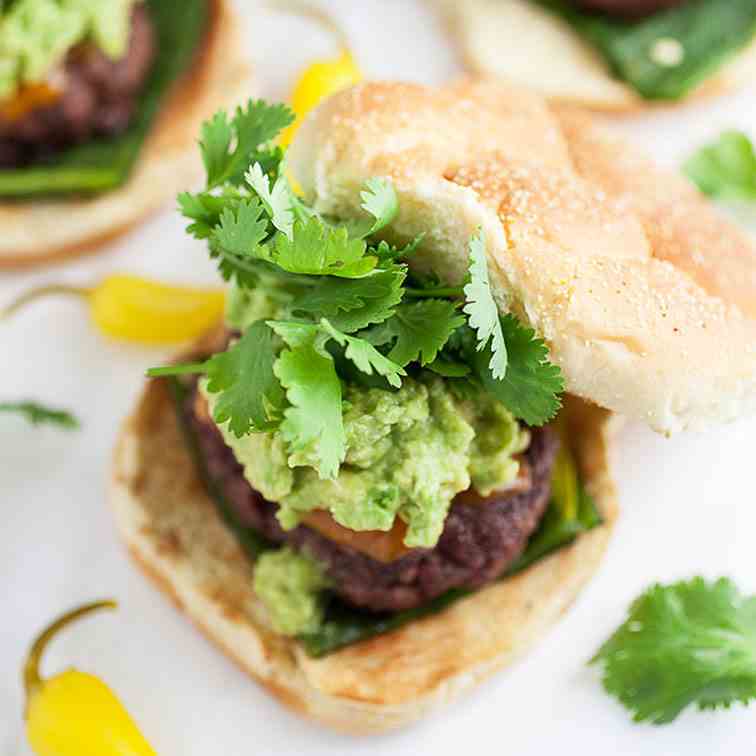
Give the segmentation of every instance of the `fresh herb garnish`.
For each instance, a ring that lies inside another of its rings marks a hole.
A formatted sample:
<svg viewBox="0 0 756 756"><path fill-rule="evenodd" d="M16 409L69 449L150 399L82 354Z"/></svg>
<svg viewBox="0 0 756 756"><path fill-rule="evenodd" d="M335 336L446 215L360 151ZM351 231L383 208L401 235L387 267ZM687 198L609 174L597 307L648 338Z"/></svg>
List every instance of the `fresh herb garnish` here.
<svg viewBox="0 0 756 756"><path fill-rule="evenodd" d="M688 705L695 704L701 709L727 708L737 701L745 704L756 698L756 596L743 597L730 579L722 578L712 583L698 577L691 580L665 585L656 584L643 593L630 607L627 619L597 653L591 662L603 665L603 685L608 692L619 699L633 714L633 720L662 724L672 722Z"/></svg>
<svg viewBox="0 0 756 756"><path fill-rule="evenodd" d="M33 425L39 425L43 424L54 425L65 430L75 430L79 428L80 424L76 417L66 410L56 409L45 406L33 401L22 401L20 402L6 402L0 403L0 413L12 413L22 416Z"/></svg>
<svg viewBox="0 0 756 756"><path fill-rule="evenodd" d="M756 201L756 153L752 142L745 134L735 131L726 131L721 134L717 140L701 148L684 163L683 170L702 192L710 196L726 201Z"/></svg>
<svg viewBox="0 0 756 756"><path fill-rule="evenodd" d="M490 355L489 368L494 379L501 380L507 372L507 351L498 308L492 294L489 278L484 235L482 231L470 241L470 281L464 288L467 303L463 309L469 317L469 325L476 331L478 340L476 351L482 351L490 344Z"/></svg>
<svg viewBox="0 0 756 756"><path fill-rule="evenodd" d="M399 248L375 236L392 222L401 208L393 184L379 177L367 181L361 197L365 218L344 222L322 215L303 203L288 184L283 153L270 145L279 130L293 119L287 108L258 101L238 110L232 119L217 114L204 128L201 146L208 177L204 192L180 196L181 210L190 220L189 232L207 241L222 274L241 290L274 292L284 316L255 323L226 352L200 364L154 369L150 376L205 373L215 419L237 435L279 429L293 454L307 459L323 478L335 478L346 453L342 417L341 378L399 388L404 376L423 367L491 393L517 416L532 425L542 425L556 414L563 385L559 369L548 362L546 345L511 315L501 317L491 291L483 233L471 239L468 281L460 287L443 283L432 274L413 275L405 261L421 244L422 236Z"/></svg>

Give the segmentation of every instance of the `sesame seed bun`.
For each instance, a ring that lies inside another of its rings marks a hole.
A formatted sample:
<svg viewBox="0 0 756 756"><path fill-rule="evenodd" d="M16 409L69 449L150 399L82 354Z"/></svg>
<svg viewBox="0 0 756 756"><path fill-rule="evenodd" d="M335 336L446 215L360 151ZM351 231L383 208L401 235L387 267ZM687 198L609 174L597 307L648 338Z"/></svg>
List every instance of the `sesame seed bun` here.
<svg viewBox="0 0 756 756"><path fill-rule="evenodd" d="M567 103L578 104L599 110L623 112L677 104L668 102L660 105L644 99L628 85L612 76L602 56L565 21L530 0L427 0L442 13L448 30L458 45L467 69L480 74L504 76L517 83L531 88L545 96ZM719 95L752 81L756 68L756 41L688 95L687 100Z"/></svg>
<svg viewBox="0 0 756 756"><path fill-rule="evenodd" d="M398 190L400 209L391 232L402 240L426 233L413 264L428 267L451 282L460 282L467 271L469 239L480 229L484 231L492 281L502 309L510 309L547 340L553 360L562 367L569 392L668 433L735 418L756 408L756 249L747 236L709 204L682 176L661 170L624 142L605 133L586 113L551 107L540 96L499 79L465 79L440 89L393 83L366 83L331 97L304 122L289 152L290 167L316 210L343 218L360 213L359 187L371 176L388 177Z"/></svg>
<svg viewBox="0 0 756 756"><path fill-rule="evenodd" d="M202 122L220 108L228 108L240 103L252 93L251 71L243 55L238 32L239 22L226 0L209 0L211 7L210 22L193 65L173 87L145 143L129 180L120 188L88 198L55 199L0 203L0 267L24 267L94 251L107 242L125 233L147 217L173 201L179 192L194 187L203 174L202 162L196 143Z"/></svg>

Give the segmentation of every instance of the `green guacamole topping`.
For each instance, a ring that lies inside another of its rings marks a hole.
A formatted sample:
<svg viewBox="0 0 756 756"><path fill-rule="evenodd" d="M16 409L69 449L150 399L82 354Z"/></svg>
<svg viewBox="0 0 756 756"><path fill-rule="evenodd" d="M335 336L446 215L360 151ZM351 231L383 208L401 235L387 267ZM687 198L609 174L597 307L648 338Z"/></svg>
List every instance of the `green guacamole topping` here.
<svg viewBox="0 0 756 756"><path fill-rule="evenodd" d="M0 99L9 99L24 85L44 82L73 46L89 39L115 60L125 55L129 38L131 9L137 0L36 0L14 0L0 17Z"/></svg>
<svg viewBox="0 0 756 756"><path fill-rule="evenodd" d="M329 584L319 565L307 556L285 547L278 550L265 552L256 562L254 574L254 591L265 605L274 630L283 635L292 636L316 632L322 624L323 615L322 592Z"/></svg>
<svg viewBox="0 0 756 756"><path fill-rule="evenodd" d="M515 479L520 468L513 456L527 446L530 434L522 431L513 416L492 397L482 391L476 401L457 399L443 379L427 374L418 379L406 378L401 388L395 391L351 385L345 385L343 421L346 438L346 458L335 481L319 478L306 452L291 453L279 433L256 433L238 438L222 424L223 436L242 466L248 482L268 499L279 503L278 519L286 530L297 526L304 514L315 509L328 509L336 522L354 531L390 530L398 517L408 525L404 543L411 547L433 547L440 537L453 496L473 485L483 496Z"/></svg>

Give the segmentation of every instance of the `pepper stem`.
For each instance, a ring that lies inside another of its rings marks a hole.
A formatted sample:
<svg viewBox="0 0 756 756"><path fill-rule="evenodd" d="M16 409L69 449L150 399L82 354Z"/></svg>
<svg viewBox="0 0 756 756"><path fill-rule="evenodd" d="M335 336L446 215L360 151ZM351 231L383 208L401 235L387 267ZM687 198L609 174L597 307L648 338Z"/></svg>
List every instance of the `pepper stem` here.
<svg viewBox="0 0 756 756"><path fill-rule="evenodd" d="M266 4L271 10L298 15L304 17L311 19L336 38L342 50L349 51L349 40L343 29L339 26L329 14L320 8L312 5L303 0L270 0Z"/></svg>
<svg viewBox="0 0 756 756"><path fill-rule="evenodd" d="M52 622L33 642L24 665L23 676L27 707L32 696L43 684L39 669L42 655L52 639L64 628L84 616L102 609L117 609L117 602L113 600L103 600L81 606L61 616Z"/></svg>
<svg viewBox="0 0 756 756"><path fill-rule="evenodd" d="M61 284L49 284L31 290L24 293L5 307L0 309L0 320L7 319L27 305L39 299L53 295L69 295L85 298L92 294L92 289L84 287L79 287Z"/></svg>

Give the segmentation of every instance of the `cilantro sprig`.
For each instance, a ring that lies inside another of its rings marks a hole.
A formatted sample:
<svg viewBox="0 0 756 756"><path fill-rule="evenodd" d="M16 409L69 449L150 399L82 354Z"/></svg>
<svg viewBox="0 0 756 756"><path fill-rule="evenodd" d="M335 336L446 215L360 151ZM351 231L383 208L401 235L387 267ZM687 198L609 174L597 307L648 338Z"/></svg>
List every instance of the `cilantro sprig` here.
<svg viewBox="0 0 756 756"><path fill-rule="evenodd" d="M0 413L20 415L33 425L53 425L65 430L77 430L80 426L78 419L68 411L49 407L34 401L22 401L18 402L0 402Z"/></svg>
<svg viewBox="0 0 756 756"><path fill-rule="evenodd" d="M697 578L666 585L656 584L643 593L630 607L627 619L600 649L591 662L603 666L603 686L632 712L634 721L661 724L672 722L687 706L695 704L701 709L729 708L735 702L746 704L756 698L756 596L744 597L730 579L723 578L712 582Z"/></svg>
<svg viewBox="0 0 756 756"><path fill-rule="evenodd" d="M360 195L363 218L342 221L322 214L305 204L288 183L284 152L272 144L277 134L292 118L287 108L256 100L230 118L220 113L204 126L201 143L207 179L204 191L180 196L179 203L193 236L206 240L223 276L240 289L275 296L280 316L258 320L223 352L202 363L153 369L149 375L204 374L215 418L238 437L253 432L279 430L293 455L316 469L323 478L335 478L345 454L340 381L347 379L397 389L405 376L427 369L459 384L460 393L487 390L531 426L549 421L558 409L563 383L559 369L549 362L546 345L511 315L501 316L492 292L484 236L481 230L470 241L468 277L460 286L451 285L427 273L423 277L410 271L407 261L421 248L422 235L401 247L382 237L400 212L400 202L392 183L378 176L367 181Z"/></svg>

